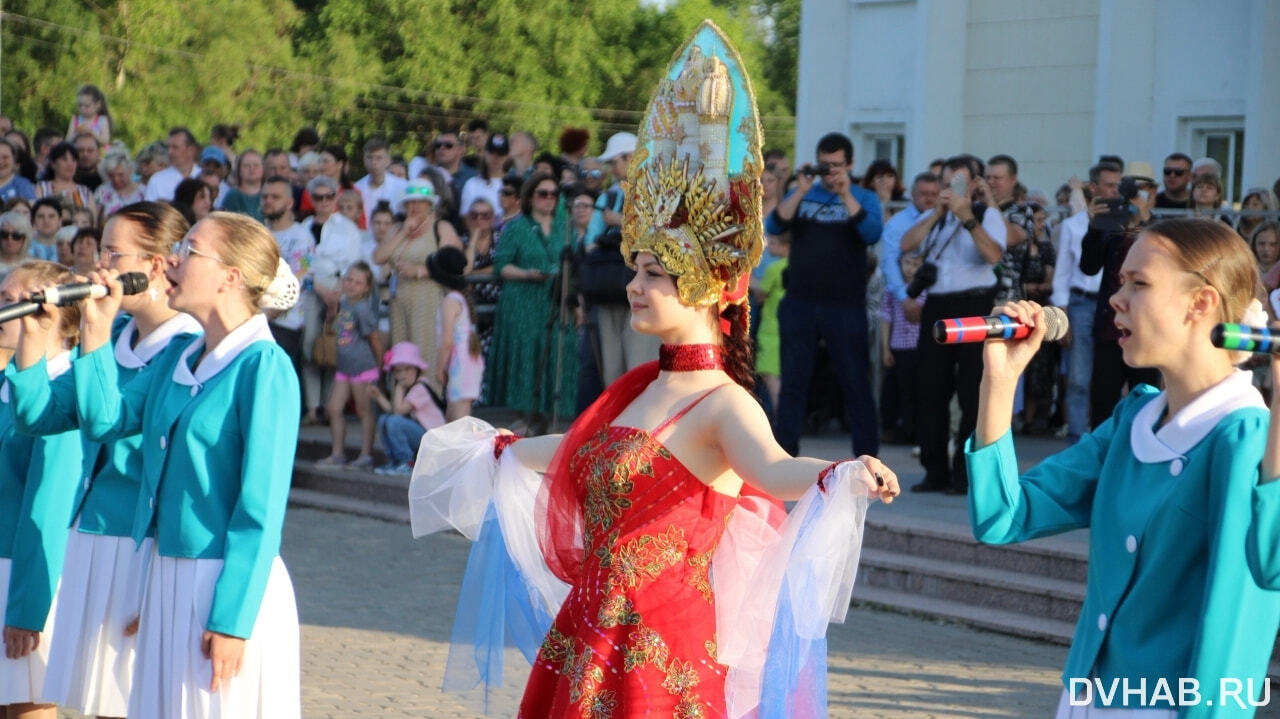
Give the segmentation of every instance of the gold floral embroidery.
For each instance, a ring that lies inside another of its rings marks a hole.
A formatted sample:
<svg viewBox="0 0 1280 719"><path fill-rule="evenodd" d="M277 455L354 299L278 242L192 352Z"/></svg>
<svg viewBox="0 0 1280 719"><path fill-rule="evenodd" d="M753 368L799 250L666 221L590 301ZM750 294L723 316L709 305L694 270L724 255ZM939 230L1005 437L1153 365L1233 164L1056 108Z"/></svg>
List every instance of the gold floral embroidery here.
<svg viewBox="0 0 1280 719"><path fill-rule="evenodd" d="M591 696L589 701L584 698L581 715L587 719L610 719L617 706L617 700L614 691L602 690Z"/></svg>
<svg viewBox="0 0 1280 719"><path fill-rule="evenodd" d="M555 664L559 664L559 672L564 673L568 672L575 659L575 652L573 639L563 634L553 626L549 631L542 644L539 653L545 661Z"/></svg>
<svg viewBox="0 0 1280 719"><path fill-rule="evenodd" d="M665 642L657 632L650 628L641 626L629 634L630 644L626 647L624 659L624 670L629 672L649 662L659 669L664 669L669 653L669 649Z"/></svg>
<svg viewBox="0 0 1280 719"><path fill-rule="evenodd" d="M710 562L716 547L712 547L707 552L691 556L687 560L692 570L687 580L690 585L699 591L707 602L711 602L713 598L712 588L710 581Z"/></svg>
<svg viewBox="0 0 1280 719"><path fill-rule="evenodd" d="M699 696L695 693L688 693L683 696L680 702L676 707L674 714L675 719L704 719L707 715L705 709L705 705L701 703Z"/></svg>
<svg viewBox="0 0 1280 719"><path fill-rule="evenodd" d="M704 642L704 646L710 658L718 663L717 654L718 649L716 640L708 640Z"/></svg>
<svg viewBox="0 0 1280 719"><path fill-rule="evenodd" d="M683 695L699 683L700 679L691 663L674 659L667 667L665 677L661 684L671 694Z"/></svg>
<svg viewBox="0 0 1280 719"><path fill-rule="evenodd" d="M626 625L636 625L640 623L641 619L640 615L634 611L631 601L622 595L613 595L603 602L598 613L599 627L604 628L611 628Z"/></svg>
<svg viewBox="0 0 1280 719"><path fill-rule="evenodd" d="M655 579L666 569L679 563L687 552L688 546L683 530L671 525L666 531L655 535L643 535L616 549L613 554L609 578L610 587L636 588L645 581Z"/></svg>
<svg viewBox="0 0 1280 719"><path fill-rule="evenodd" d="M597 685L604 680L602 668L592 663L593 651L590 647L584 647L581 653L574 657L566 675L570 686L570 703L576 703L585 696L589 699L594 698L597 694Z"/></svg>

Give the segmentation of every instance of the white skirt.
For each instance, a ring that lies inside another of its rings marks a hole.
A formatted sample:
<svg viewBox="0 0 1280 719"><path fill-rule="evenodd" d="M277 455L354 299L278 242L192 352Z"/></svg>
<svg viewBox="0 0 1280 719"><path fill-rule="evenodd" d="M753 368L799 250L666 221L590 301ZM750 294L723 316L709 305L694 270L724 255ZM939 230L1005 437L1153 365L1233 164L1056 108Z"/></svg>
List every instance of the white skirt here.
<svg viewBox="0 0 1280 719"><path fill-rule="evenodd" d="M1071 696L1064 687L1056 713L1055 719L1176 719L1178 713L1172 710L1156 708L1099 708L1092 705L1075 706L1071 705Z"/></svg>
<svg viewBox="0 0 1280 719"><path fill-rule="evenodd" d="M125 717L128 706L137 637L125 637L125 627L140 615L142 592L148 564L152 556L154 539L146 538L136 551L132 538L91 534L73 530L68 537L56 623L58 630L52 637L43 694L49 700L89 715Z"/></svg>
<svg viewBox="0 0 1280 719"><path fill-rule="evenodd" d="M152 556L143 600L136 659L128 716L132 719L289 719L300 717L300 649L298 617L292 583L280 557L273 560L264 595L250 638L246 641L241 673L214 693L209 691L212 678L212 663L202 652L203 627L210 611L215 586L224 562L219 559L176 558Z"/></svg>
<svg viewBox="0 0 1280 719"><path fill-rule="evenodd" d="M0 652L0 706L17 703L45 703L42 693L49 653L49 642L54 623L53 618L57 608L57 590L55 593L49 614L37 648L25 657L13 661ZM8 591L13 560L0 557L0 617L3 617L8 598Z"/></svg>

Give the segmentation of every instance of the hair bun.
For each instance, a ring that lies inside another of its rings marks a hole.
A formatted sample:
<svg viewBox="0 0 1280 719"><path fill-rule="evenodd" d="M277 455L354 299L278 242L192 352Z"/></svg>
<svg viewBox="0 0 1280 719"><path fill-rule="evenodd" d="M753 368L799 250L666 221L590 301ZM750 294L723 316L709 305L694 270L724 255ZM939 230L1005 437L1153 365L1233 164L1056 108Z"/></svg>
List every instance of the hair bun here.
<svg viewBox="0 0 1280 719"><path fill-rule="evenodd" d="M296 304L300 295L300 283L285 260L280 258L276 274L264 292L259 302L260 309L287 311Z"/></svg>

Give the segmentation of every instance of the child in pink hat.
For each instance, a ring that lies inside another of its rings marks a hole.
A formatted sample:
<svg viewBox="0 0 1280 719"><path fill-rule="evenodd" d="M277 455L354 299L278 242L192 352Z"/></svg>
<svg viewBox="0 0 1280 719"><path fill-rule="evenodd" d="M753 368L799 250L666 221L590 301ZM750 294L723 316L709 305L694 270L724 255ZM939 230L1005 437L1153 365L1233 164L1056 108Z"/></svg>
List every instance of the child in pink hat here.
<svg viewBox="0 0 1280 719"><path fill-rule="evenodd" d="M425 383L424 376L428 366L415 343L405 341L395 344L384 356L384 366L390 372L394 382L393 395L389 398L377 387L374 397L384 412L377 422L377 429L383 448L389 459L389 463L375 470L380 475L410 475L421 437L426 431L443 425L445 421L441 408Z"/></svg>

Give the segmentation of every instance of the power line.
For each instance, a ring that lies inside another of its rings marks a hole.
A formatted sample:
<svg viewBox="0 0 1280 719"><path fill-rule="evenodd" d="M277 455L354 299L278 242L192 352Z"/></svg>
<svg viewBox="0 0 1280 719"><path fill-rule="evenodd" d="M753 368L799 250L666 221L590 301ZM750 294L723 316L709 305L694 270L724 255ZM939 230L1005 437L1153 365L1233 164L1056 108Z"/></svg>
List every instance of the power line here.
<svg viewBox="0 0 1280 719"><path fill-rule="evenodd" d="M633 127L643 119L644 111L615 108L598 108L464 95L367 82L245 61L240 61L244 67L294 79L334 85L344 85L387 92L401 93L424 98L439 98L447 101L462 102L478 105L500 105L516 108L576 112L584 111L590 114L605 114L615 118L630 117L634 119L634 124L624 126ZM0 12L0 28L4 19L57 31L70 33L163 54L175 55L195 60L205 60L211 57L207 54L138 42L94 30L89 30L10 12ZM761 116L761 122L794 124L794 116ZM53 44L40 38L14 33L18 37L48 44ZM599 124L608 123L624 128L622 123L597 120ZM454 108L433 105L421 106L450 110ZM511 114L510 117L535 118ZM411 105L419 103L401 103Z"/></svg>

